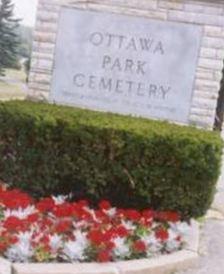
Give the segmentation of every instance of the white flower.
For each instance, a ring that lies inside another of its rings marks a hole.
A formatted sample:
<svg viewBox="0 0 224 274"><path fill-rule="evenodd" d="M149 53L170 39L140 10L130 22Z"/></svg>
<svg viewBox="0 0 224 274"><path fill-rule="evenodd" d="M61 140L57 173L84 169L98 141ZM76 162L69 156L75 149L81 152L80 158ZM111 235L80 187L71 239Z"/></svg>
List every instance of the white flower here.
<svg viewBox="0 0 224 274"><path fill-rule="evenodd" d="M64 247L63 252L70 261L81 261L85 259L84 253L85 249L82 245L80 245L75 241L69 241L65 243Z"/></svg>
<svg viewBox="0 0 224 274"><path fill-rule="evenodd" d="M123 238L118 237L114 239L115 248L113 250L116 257L120 257L122 258L126 257L130 255L130 249L127 243L126 243L124 238Z"/></svg>
<svg viewBox="0 0 224 274"><path fill-rule="evenodd" d="M80 229L84 228L88 226L88 222L87 222L85 220L79 221L77 221L79 222L75 221L72 223L74 228L76 229Z"/></svg>
<svg viewBox="0 0 224 274"><path fill-rule="evenodd" d="M86 233L81 232L80 230L77 230L73 232L74 237L75 235L76 242L80 245L84 246L85 248L88 244L88 242L87 238Z"/></svg>
<svg viewBox="0 0 224 274"><path fill-rule="evenodd" d="M171 240L173 241L169 240L171 241L167 241L166 246L166 250L169 252L173 252L179 249L180 247L180 242L176 240Z"/></svg>
<svg viewBox="0 0 224 274"><path fill-rule="evenodd" d="M122 225L128 230L135 230L136 229L136 225L132 224L134 223L130 221L126 221L122 220Z"/></svg>
<svg viewBox="0 0 224 274"><path fill-rule="evenodd" d="M15 210L6 209L3 213L5 218L7 218L11 216L17 217L17 218L21 219L25 219L30 215L34 214L36 211L35 207L33 206L29 206L24 209L23 208L19 208Z"/></svg>
<svg viewBox="0 0 224 274"><path fill-rule="evenodd" d="M61 195L57 196L52 196L52 198L54 201L56 205L60 205L64 203L68 198L68 196L66 195Z"/></svg>
<svg viewBox="0 0 224 274"><path fill-rule="evenodd" d="M31 241L32 233L30 232L26 232L24 233L19 233L18 238L18 242L10 247L6 252L6 256L10 261L17 262L28 262L33 255L34 252L32 247L31 245Z"/></svg>
<svg viewBox="0 0 224 274"><path fill-rule="evenodd" d="M49 238L49 242L51 249L55 254L62 245L62 237L60 235L54 234L55 235L50 235Z"/></svg>
<svg viewBox="0 0 224 274"><path fill-rule="evenodd" d="M83 233L78 230L73 233L75 237L75 240L66 242L63 249L63 252L67 258L71 261L75 262L76 261L82 261L86 258L85 255L85 251L88 246L88 241L86 237L86 234Z"/></svg>
<svg viewBox="0 0 224 274"><path fill-rule="evenodd" d="M152 230L156 230L158 227L159 226L161 225L157 222L155 220L152 224L151 228Z"/></svg>
<svg viewBox="0 0 224 274"><path fill-rule="evenodd" d="M149 257L153 255L157 254L161 251L162 247L162 246L161 242L157 239L154 232L152 233L148 234L150 235L146 235L142 237L141 236L141 240L145 242L147 246L147 254Z"/></svg>
<svg viewBox="0 0 224 274"><path fill-rule="evenodd" d="M172 252L179 249L181 244L177 239L179 235L177 232L171 229L168 230L169 236L169 237L167 241L166 242L166 249L168 252Z"/></svg>
<svg viewBox="0 0 224 274"><path fill-rule="evenodd" d="M116 213L116 208L112 208L108 210L104 210L106 214L110 217L114 217Z"/></svg>
<svg viewBox="0 0 224 274"><path fill-rule="evenodd" d="M32 239L32 236L33 232L29 231L25 231L27 232L19 232L18 237L19 241L25 243L30 243Z"/></svg>
<svg viewBox="0 0 224 274"><path fill-rule="evenodd" d="M190 231L190 227L188 223L184 222L179 222L175 223L170 223L170 226L172 230L176 231L179 235L184 236L184 235L188 235L188 234Z"/></svg>

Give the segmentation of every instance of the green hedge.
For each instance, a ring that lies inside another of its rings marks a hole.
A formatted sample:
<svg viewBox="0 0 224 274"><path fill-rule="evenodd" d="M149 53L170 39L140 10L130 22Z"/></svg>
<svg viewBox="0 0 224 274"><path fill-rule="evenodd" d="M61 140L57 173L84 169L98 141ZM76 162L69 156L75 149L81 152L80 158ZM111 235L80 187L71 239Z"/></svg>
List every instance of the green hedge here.
<svg viewBox="0 0 224 274"><path fill-rule="evenodd" d="M190 127L179 126L161 122L90 111L39 103L13 101L5 103L0 103L0 178L14 187L19 187L37 196L44 195L73 192L76 198L88 197L95 202L101 198L109 198L113 204L118 206L143 208L148 206L158 209L168 209L177 210L186 216L199 216L205 213L211 203L219 173L222 145L221 139L217 133L197 129Z"/></svg>

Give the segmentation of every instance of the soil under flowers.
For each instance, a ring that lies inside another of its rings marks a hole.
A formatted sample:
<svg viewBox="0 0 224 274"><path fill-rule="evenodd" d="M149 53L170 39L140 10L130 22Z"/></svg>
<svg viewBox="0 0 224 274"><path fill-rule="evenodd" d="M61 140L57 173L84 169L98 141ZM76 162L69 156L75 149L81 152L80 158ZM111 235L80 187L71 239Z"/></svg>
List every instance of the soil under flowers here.
<svg viewBox="0 0 224 274"><path fill-rule="evenodd" d="M0 256L4 257L13 262L107 262L154 257L163 254L168 254L182 249L185 244L185 238L191 226L186 222L182 222L178 213L169 211L158 212L148 209L142 211L138 211L134 209L124 209L112 207L109 201L104 200L100 202L97 208L92 208L86 199L74 202L69 202L65 196L44 198L38 201L33 200L28 194L16 189L12 190L8 190L0 186Z"/></svg>

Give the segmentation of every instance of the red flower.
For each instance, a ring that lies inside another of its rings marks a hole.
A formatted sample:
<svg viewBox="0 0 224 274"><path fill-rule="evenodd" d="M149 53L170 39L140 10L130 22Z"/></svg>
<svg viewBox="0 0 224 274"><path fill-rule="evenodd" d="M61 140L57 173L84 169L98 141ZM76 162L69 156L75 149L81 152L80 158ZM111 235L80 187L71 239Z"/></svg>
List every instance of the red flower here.
<svg viewBox="0 0 224 274"><path fill-rule="evenodd" d="M7 232L3 232L0 236L0 254L5 252L11 244L15 244L18 240L18 238L16 236L12 235L11 234Z"/></svg>
<svg viewBox="0 0 224 274"><path fill-rule="evenodd" d="M73 212L73 208L71 204L67 203L63 203L63 204L58 205L54 208L53 212L55 215L55 216L60 218L65 217L69 217L71 216Z"/></svg>
<svg viewBox="0 0 224 274"><path fill-rule="evenodd" d="M155 214L153 210L145 210L142 212L142 216L146 219L152 220L153 219Z"/></svg>
<svg viewBox="0 0 224 274"><path fill-rule="evenodd" d="M77 218L81 220L90 221L92 220L92 214L91 216L90 212L86 211L84 208L80 207L74 207L74 204L73 207L71 215L76 217Z"/></svg>
<svg viewBox="0 0 224 274"><path fill-rule="evenodd" d="M49 235L45 235L38 241L41 243L45 246L48 246L49 244L49 240L50 242L49 237Z"/></svg>
<svg viewBox="0 0 224 274"><path fill-rule="evenodd" d="M111 261L112 257L110 251L106 250L102 250L98 253L97 260L99 262L103 262L101 263L106 262L107 262Z"/></svg>
<svg viewBox="0 0 224 274"><path fill-rule="evenodd" d="M39 217L37 213L36 213L29 215L27 218L27 222L32 223L37 222L37 221Z"/></svg>
<svg viewBox="0 0 224 274"><path fill-rule="evenodd" d="M0 239L0 255L2 253L3 254L8 248L8 243L4 242L6 241L1 241Z"/></svg>
<svg viewBox="0 0 224 274"><path fill-rule="evenodd" d="M72 223L71 220L63 220L56 224L55 229L56 232L58 233L62 233L69 232L71 228Z"/></svg>
<svg viewBox="0 0 224 274"><path fill-rule="evenodd" d="M119 209L119 207L116 211L116 216L120 218L123 218L125 216L125 212L127 212L123 209Z"/></svg>
<svg viewBox="0 0 224 274"><path fill-rule="evenodd" d="M129 210L126 210L125 214L127 218L133 221L137 221L141 218L141 214L136 210L132 209L127 209Z"/></svg>
<svg viewBox="0 0 224 274"><path fill-rule="evenodd" d="M10 191L0 192L0 203L1 203L6 207L9 209L13 209L24 208L28 207L33 202L32 199L29 195L18 190L14 190Z"/></svg>
<svg viewBox="0 0 224 274"><path fill-rule="evenodd" d="M167 230L162 228L159 229L155 232L156 238L162 241L166 241L168 239L169 235Z"/></svg>
<svg viewBox="0 0 224 274"><path fill-rule="evenodd" d="M82 208L90 206L89 205L89 204L88 200L79 200L77 204L78 206Z"/></svg>
<svg viewBox="0 0 224 274"><path fill-rule="evenodd" d="M111 250L115 248L115 243L111 241L109 241L105 243L106 248L109 250Z"/></svg>
<svg viewBox="0 0 224 274"><path fill-rule="evenodd" d="M13 216L9 216L11 217L8 217L5 221L3 226L8 230L16 230L18 226L19 227L22 223L22 221L18 218Z"/></svg>
<svg viewBox="0 0 224 274"><path fill-rule="evenodd" d="M124 226L120 225L120 226L116 228L116 234L120 237L127 237L129 234L129 232Z"/></svg>
<svg viewBox="0 0 224 274"><path fill-rule="evenodd" d="M108 210L112 207L111 206L110 202L106 200L102 200L99 204L99 208L102 210Z"/></svg>
<svg viewBox="0 0 224 274"><path fill-rule="evenodd" d="M155 233L157 240L161 242L161 252L167 252L166 247L166 240L169 239L169 222L173 223L179 221L180 217L178 213L170 211L156 212L147 208L141 212L134 209L115 209L115 215L110 215L105 211L111 209L111 205L109 201L103 200L99 203L99 208L93 210L88 205L88 201L84 200L72 203L66 202L58 204L51 198L46 198L34 203L30 196L18 190L9 191L2 188L0 183L0 205L3 210L25 208L32 204L36 210L25 218L19 218L15 216L6 217L3 213L0 223L0 256L4 255L7 249L17 242L19 232L27 232L31 233L30 242L34 249L46 252L48 256L42 260L48 262L51 257L50 240L50 235L60 234L60 238L63 243L70 240L75 241L75 233L72 232L77 228L82 233L87 234L88 243L93 249L88 260L92 261L92 255L95 255L95 261L102 262L108 262L114 259L118 259L113 251L115 247L115 240L117 237L124 238L131 246L131 250L130 255L127 259L135 257L144 257L148 247L146 242L139 239L138 231L143 231L150 228L151 233ZM128 221L135 222L136 230L126 228L123 222ZM61 247L53 254L52 258L62 258ZM176 239L181 245L183 240L178 233ZM153 223L154 219L156 222L154 227Z"/></svg>
<svg viewBox="0 0 224 274"><path fill-rule="evenodd" d="M36 207L40 212L45 213L45 212L47 213L48 211L52 211L55 205L55 203L53 199L51 198L45 198L43 199L39 202L36 204Z"/></svg>
<svg viewBox="0 0 224 274"><path fill-rule="evenodd" d="M24 220L22 220L14 216L9 216L11 217L8 217L5 221L3 225L5 229L6 228L9 231L24 231L27 227L27 222Z"/></svg>
<svg viewBox="0 0 224 274"><path fill-rule="evenodd" d="M176 222L180 221L181 218L179 213L175 212L167 212L167 221L172 222Z"/></svg>
<svg viewBox="0 0 224 274"><path fill-rule="evenodd" d="M43 230L47 228L52 226L53 224L53 223L52 219L48 218L49 217L44 217L39 224L40 229Z"/></svg>
<svg viewBox="0 0 224 274"><path fill-rule="evenodd" d="M139 241L135 241L133 245L133 249L137 252L141 253L145 252L147 248L145 242L141 241L143 240L137 240Z"/></svg>
<svg viewBox="0 0 224 274"><path fill-rule="evenodd" d="M181 236L180 235L176 237L176 241L179 241L180 243L181 239Z"/></svg>
<svg viewBox="0 0 224 274"><path fill-rule="evenodd" d="M97 218L98 219L105 224L109 223L110 221L110 220L109 216L105 213L103 212L105 211L99 210L95 210L95 214Z"/></svg>
<svg viewBox="0 0 224 274"><path fill-rule="evenodd" d="M180 221L180 216L177 212L169 211L164 211L162 212L158 212L157 214L157 218L162 221L171 222L176 222Z"/></svg>
<svg viewBox="0 0 224 274"><path fill-rule="evenodd" d="M104 236L102 232L98 230L93 230L89 232L88 237L93 244L99 245L104 242Z"/></svg>

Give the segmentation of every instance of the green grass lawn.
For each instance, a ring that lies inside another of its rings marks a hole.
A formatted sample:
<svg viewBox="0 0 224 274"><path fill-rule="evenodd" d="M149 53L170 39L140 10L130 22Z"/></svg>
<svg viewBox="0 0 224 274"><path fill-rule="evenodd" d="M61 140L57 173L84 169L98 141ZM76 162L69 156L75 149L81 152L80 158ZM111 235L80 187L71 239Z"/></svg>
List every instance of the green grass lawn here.
<svg viewBox="0 0 224 274"><path fill-rule="evenodd" d="M20 98L23 99L25 97L25 93L19 85L15 84L10 84L10 85L6 83L0 81L0 100L4 100Z"/></svg>
<svg viewBox="0 0 224 274"><path fill-rule="evenodd" d="M0 100L22 99L26 98L25 81L26 76L25 73L23 71L19 70L8 69L6 72L6 73L5 77L0 78Z"/></svg>

